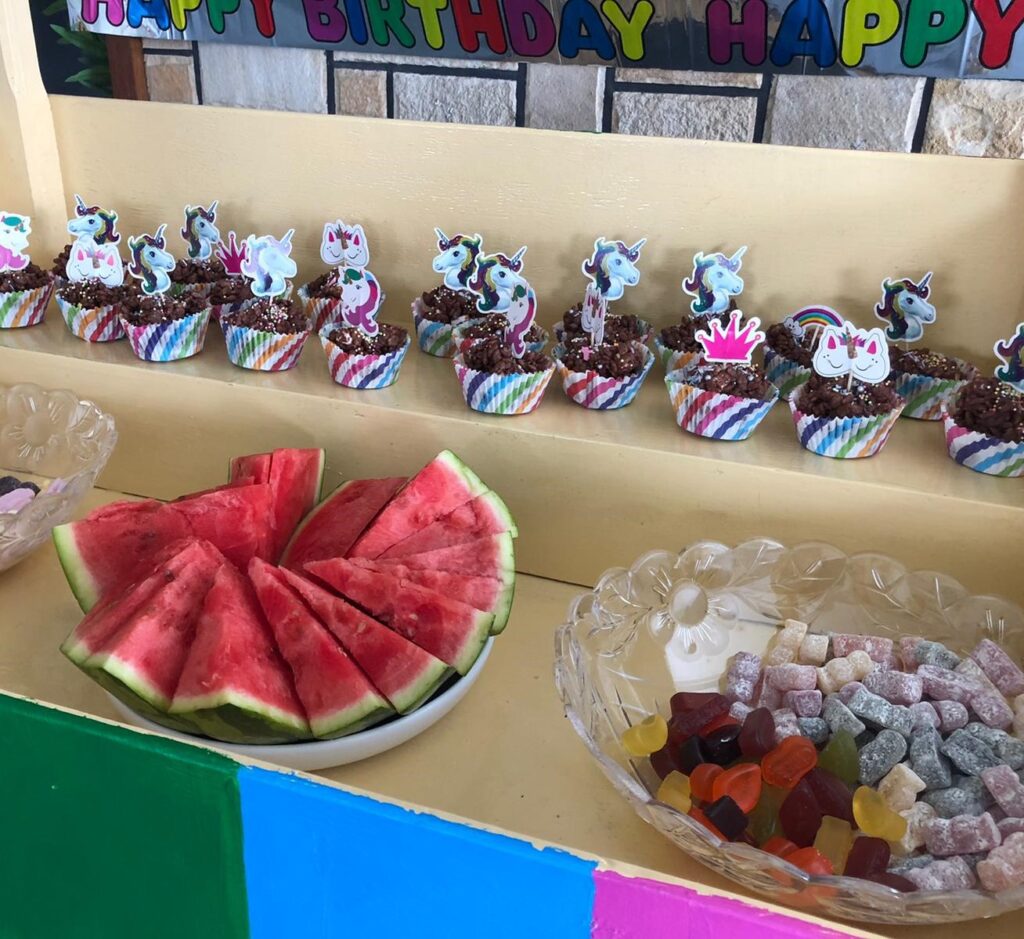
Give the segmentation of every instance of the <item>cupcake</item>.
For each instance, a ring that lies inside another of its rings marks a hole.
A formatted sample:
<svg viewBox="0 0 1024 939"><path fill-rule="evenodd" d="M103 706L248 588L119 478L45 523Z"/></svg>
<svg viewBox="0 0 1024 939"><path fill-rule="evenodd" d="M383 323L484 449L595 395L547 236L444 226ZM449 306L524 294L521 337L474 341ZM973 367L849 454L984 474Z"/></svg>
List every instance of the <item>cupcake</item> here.
<svg viewBox="0 0 1024 939"><path fill-rule="evenodd" d="M439 357L450 357L455 351L453 328L468 319L481 317L476 306L476 296L468 290L458 290L442 285L424 293L413 301L412 314L419 348L428 354Z"/></svg>
<svg viewBox="0 0 1024 939"><path fill-rule="evenodd" d="M216 226L216 213L219 201L214 201L209 207L186 205L184 211L184 227L179 231L187 247L187 258L178 260L170 274L172 293L177 294L187 291L208 295L211 285L227 277L228 273L222 260L215 255L215 249L220 243L220 233Z"/></svg>
<svg viewBox="0 0 1024 939"><path fill-rule="evenodd" d="M118 215L117 211L105 209L97 205L87 205L81 197L75 194L75 215L68 220L67 231L77 239L87 237L98 246L117 246L121 239L121 235L117 230ZM67 266L70 259L74 242L69 242L53 260L52 274L59 282L67 277Z"/></svg>
<svg viewBox="0 0 1024 939"><path fill-rule="evenodd" d="M720 314L705 316L692 316L684 313L677 324L663 328L653 341L659 358L667 372L683 368L701 354L702 347L695 337L696 332L708 328L711 321L716 321L724 326L729 320L729 314L735 307L734 301L728 312Z"/></svg>
<svg viewBox="0 0 1024 939"><path fill-rule="evenodd" d="M811 377L790 397L789 403L800 442L805 448L819 455L837 458L862 458L872 456L881 450L904 407L904 400L886 383L873 384L855 378L851 383L848 376L826 377L812 372Z"/></svg>
<svg viewBox="0 0 1024 939"><path fill-rule="evenodd" d="M926 348L905 350L895 346L890 346L891 371L889 381L893 388L906 402L902 417L936 421L942 419L943 410L964 385L978 375L978 370L972 365L960 359L944 355Z"/></svg>
<svg viewBox="0 0 1024 939"><path fill-rule="evenodd" d="M205 259L187 258L179 259L170 275L173 293L180 293L184 291L196 292L204 295L208 295L212 286L218 282L227 279L228 275L223 263L215 257Z"/></svg>
<svg viewBox="0 0 1024 939"><path fill-rule="evenodd" d="M120 316L122 326L135 355L142 360L152 362L166 362L179 360L198 354L203 348L210 316L209 307L201 293L186 292L176 297L168 293L145 294L136 292L125 299Z"/></svg>
<svg viewBox="0 0 1024 939"><path fill-rule="evenodd" d="M34 264L30 263L20 270L0 270L0 328L18 328L36 325L43 322L46 309L54 290L54 278L52 273L43 270Z"/></svg>
<svg viewBox="0 0 1024 939"><path fill-rule="evenodd" d="M493 337L476 343L454 357L455 370L467 405L474 410L485 413L507 415L518 415L532 412L539 405L555 369L553 359L540 352L525 352L521 358L516 358L511 349L500 337Z"/></svg>
<svg viewBox="0 0 1024 939"><path fill-rule="evenodd" d="M321 342L328 358L329 370L334 381L346 387L363 390L383 388L395 383L410 344L408 332L401 327L380 323L375 334L371 335L355 326L339 326L320 334Z"/></svg>
<svg viewBox="0 0 1024 939"><path fill-rule="evenodd" d="M623 342L606 342L592 348L586 340L578 340L556 350L556 363L566 395L583 407L600 410L622 408L633 401L651 368L655 355L639 341Z"/></svg>
<svg viewBox="0 0 1024 939"><path fill-rule="evenodd" d="M678 424L682 429L699 436L720 440L737 441L748 439L779 398L778 389L768 380L761 366L739 362L707 362L697 358L686 367L669 372L665 379Z"/></svg>
<svg viewBox="0 0 1024 939"><path fill-rule="evenodd" d="M653 329L648 322L632 314L616 314L608 313L605 318L604 329L604 341L611 343L626 343L634 341L645 343L650 339ZM576 340L589 338L589 331L582 326L582 303L578 303L571 309L565 313L562 320L554 325L555 337L559 344L566 345Z"/></svg>
<svg viewBox="0 0 1024 939"><path fill-rule="evenodd" d="M241 276L228 276L209 285L206 294L206 301L210 309L212 319L218 321L224 316L237 312L245 305L254 301L256 297L251 288L251 281Z"/></svg>
<svg viewBox="0 0 1024 939"><path fill-rule="evenodd" d="M69 281L59 283L56 293L56 301L69 331L78 338L88 342L105 342L119 340L125 335L120 318L123 302L136 294L132 286L108 286L97 280Z"/></svg>
<svg viewBox="0 0 1024 939"><path fill-rule="evenodd" d="M296 365L310 330L309 320L303 307L294 300L279 296L253 299L236 303L229 310L228 305L221 305L220 325L224 335L230 361L238 367L262 371L280 371L289 369Z"/></svg>
<svg viewBox="0 0 1024 939"><path fill-rule="evenodd" d="M306 315L315 331L319 332L326 328L332 328L342 322L340 313L342 294L342 287L338 270L332 269L299 288L298 293L299 298L305 308Z"/></svg>
<svg viewBox="0 0 1024 939"><path fill-rule="evenodd" d="M508 319L503 314L490 314L485 316L464 320L453 328L453 340L456 350L462 351L470 345L483 339L494 337L503 337L508 327ZM539 324L533 323L523 337L528 351L541 352L547 343L549 334Z"/></svg>
<svg viewBox="0 0 1024 939"><path fill-rule="evenodd" d="M775 323L767 329L764 347L764 368L766 376L779 390L781 397L788 398L813 375L812 360L818 334L815 330L795 329L791 322Z"/></svg>
<svg viewBox="0 0 1024 939"><path fill-rule="evenodd" d="M1009 383L993 378L976 377L962 386L942 415L949 455L958 463L979 472L994 476L1017 477L1024 475L1024 394L1014 389Z"/></svg>

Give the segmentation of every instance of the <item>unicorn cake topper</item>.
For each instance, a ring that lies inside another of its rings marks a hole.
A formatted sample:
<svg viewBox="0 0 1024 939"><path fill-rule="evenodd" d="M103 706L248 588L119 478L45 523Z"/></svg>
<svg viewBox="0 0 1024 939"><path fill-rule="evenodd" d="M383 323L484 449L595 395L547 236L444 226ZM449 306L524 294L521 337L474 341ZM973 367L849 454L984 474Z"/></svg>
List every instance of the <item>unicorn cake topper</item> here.
<svg viewBox="0 0 1024 939"><path fill-rule="evenodd" d="M227 243L220 241L215 251L215 256L222 264L228 276L243 276L242 268L247 256L247 240L238 245L235 231L230 231Z"/></svg>
<svg viewBox="0 0 1024 939"><path fill-rule="evenodd" d="M94 279L108 287L122 286L124 279L124 266L117 248L113 243L100 244L90 235L86 234L78 236L72 245L65 271L68 280L72 282L82 282Z"/></svg>
<svg viewBox="0 0 1024 939"><path fill-rule="evenodd" d="M700 251L693 257L693 270L689 278L682 282L682 290L695 298L690 305L692 313L699 316L717 315L729 311L733 298L744 290L744 282L738 273L742 265L742 258L747 248L743 245L730 258L720 252L706 255Z"/></svg>
<svg viewBox="0 0 1024 939"><path fill-rule="evenodd" d="M288 279L295 276L298 267L291 257L293 229L289 229L281 239L268 235L257 236L249 235L245 242L245 259L240 263L241 274L252 281L251 288L253 294L258 297L276 297L286 292Z"/></svg>
<svg viewBox="0 0 1024 939"><path fill-rule="evenodd" d="M337 282L340 288L340 317L347 326L356 328L368 336L375 336L379 331L377 319L384 295L378 280L367 268L370 256L367 237L361 224L350 226L340 220L325 223L321 246L321 259L337 268Z"/></svg>
<svg viewBox="0 0 1024 939"><path fill-rule="evenodd" d="M920 340L923 336L925 325L934 323L936 319L936 308L929 300L932 272L928 272L917 284L911 278L886 279L881 283L882 297L874 311L877 318L888 323L885 333L888 339L909 342Z"/></svg>
<svg viewBox="0 0 1024 939"><path fill-rule="evenodd" d="M175 262L173 257L166 249L166 239L164 235L167 225L160 225L154 235L144 234L128 238L128 245L131 257L127 272L141 282L141 289L148 297L165 293L171 286L170 272L174 270Z"/></svg>
<svg viewBox="0 0 1024 939"><path fill-rule="evenodd" d="M185 205L185 225L180 231L181 237L186 241L188 257L194 260L208 260L213 254L215 245L220 244L220 233L216 226L216 212L220 200L215 200L209 207Z"/></svg>
<svg viewBox="0 0 1024 939"><path fill-rule="evenodd" d="M626 286L635 286L640 281L640 272L637 266L641 250L647 239L643 238L632 246L627 246L623 241L614 241L599 237L595 240L593 255L582 262L582 271L590 280L586 289L581 314L581 326L589 332L591 345L596 346L603 343L608 303L622 297Z"/></svg>
<svg viewBox="0 0 1024 939"><path fill-rule="evenodd" d="M604 338L608 301L598 288L595 283L591 282L587 286L581 309L581 327L589 334L591 347L599 346L604 342ZM583 350L584 359L589 359L590 351L589 347Z"/></svg>
<svg viewBox="0 0 1024 939"><path fill-rule="evenodd" d="M483 313L503 313L508 321L504 339L516 358L522 358L526 351L525 336L534 322L537 314L537 299L533 289L521 273L524 255L527 249L524 245L511 258L501 253L483 255L478 259L477 268L469 284L469 289L477 295L477 309Z"/></svg>
<svg viewBox="0 0 1024 939"><path fill-rule="evenodd" d="M830 378L849 375L848 389L855 378L870 384L878 384L887 378L890 370L889 349L882 329L877 327L870 330L859 329L846 320L841 327L825 326L813 356L812 363L815 372L825 378Z"/></svg>
<svg viewBox="0 0 1024 939"><path fill-rule="evenodd" d="M31 218L27 216L0 210L0 272L9 271L19 271L25 269L30 262L28 253L29 235L31 231Z"/></svg>
<svg viewBox="0 0 1024 939"><path fill-rule="evenodd" d="M121 237L116 228L118 214L112 210L106 210L97 205L88 206L80 196L76 194L75 198L76 206L75 210L76 214L67 222L67 229L69 233L78 237L89 235L99 245L115 244L119 243Z"/></svg>
<svg viewBox="0 0 1024 939"><path fill-rule="evenodd" d="M750 317L741 328L742 312L735 310L730 313L729 323L724 331L718 319L711 320L710 331L700 330L695 333L695 337L704 349L704 359L709 362L730 363L750 365L753 352L757 346L765 340L765 333L759 330L760 322L758 316Z"/></svg>
<svg viewBox="0 0 1024 939"><path fill-rule="evenodd" d="M432 266L435 272L443 275L443 285L455 291L466 291L476 269L477 262L482 250L482 238L478 233L471 236L457 234L450 238L439 228L435 228L437 239L438 255L433 259Z"/></svg>
<svg viewBox="0 0 1024 939"><path fill-rule="evenodd" d="M1016 390L1024 392L1024 322L1018 324L1013 335L1009 339L997 341L994 346L994 351L1002 364L995 369L995 377L1012 385Z"/></svg>

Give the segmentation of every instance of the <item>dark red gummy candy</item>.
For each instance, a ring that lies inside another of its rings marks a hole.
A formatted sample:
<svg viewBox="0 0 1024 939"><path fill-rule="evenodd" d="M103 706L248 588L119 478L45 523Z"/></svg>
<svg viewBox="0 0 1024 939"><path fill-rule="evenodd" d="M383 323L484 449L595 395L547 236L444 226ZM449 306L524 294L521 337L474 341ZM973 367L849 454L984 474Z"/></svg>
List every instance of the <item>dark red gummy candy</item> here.
<svg viewBox="0 0 1024 939"><path fill-rule="evenodd" d="M803 777L812 791L822 814L845 820L853 826L854 822L852 807L852 793L849 787L834 774L816 767Z"/></svg>
<svg viewBox="0 0 1024 939"><path fill-rule="evenodd" d="M903 876L886 871L875 875L869 879L874 882L887 886L902 892L912 892L917 890L917 885Z"/></svg>
<svg viewBox="0 0 1024 939"><path fill-rule="evenodd" d="M730 706L729 702L724 696L715 694L704 703L692 710L676 712L669 722L669 740L681 744L698 732L714 719L727 711ZM673 700L680 695L673 696Z"/></svg>
<svg viewBox="0 0 1024 939"><path fill-rule="evenodd" d="M679 748L667 743L666 746L652 754L650 758L651 765L659 778L663 779L672 771L683 771L678 759L678 752Z"/></svg>
<svg viewBox="0 0 1024 939"><path fill-rule="evenodd" d="M887 841L874 837L860 836L855 839L848 855L844 875L868 879L874 879L877 875L885 873L891 857L891 848Z"/></svg>
<svg viewBox="0 0 1024 939"><path fill-rule="evenodd" d="M771 711L766 708L757 708L749 713L744 720L738 740L740 750L743 756L757 759L765 755L775 747L775 722Z"/></svg>
<svg viewBox="0 0 1024 939"><path fill-rule="evenodd" d="M670 710L673 715L695 710L723 696L715 692L677 692L670 698Z"/></svg>
<svg viewBox="0 0 1024 939"><path fill-rule="evenodd" d="M709 762L702 740L696 736L692 736L681 745L675 747L680 771L688 776L698 765ZM673 747L671 741L668 746Z"/></svg>
<svg viewBox="0 0 1024 939"><path fill-rule="evenodd" d="M704 808L704 815L726 839L733 840L743 833L748 823L747 817L732 798L728 796L723 796Z"/></svg>
<svg viewBox="0 0 1024 939"><path fill-rule="evenodd" d="M741 730L738 724L719 728L701 738L706 752L708 761L723 766L729 765L740 757L740 749L738 739Z"/></svg>
<svg viewBox="0 0 1024 939"><path fill-rule="evenodd" d="M787 838L798 846L805 847L812 846L824 814L819 807L813 791L806 779L802 779L790 792L779 809L779 821Z"/></svg>

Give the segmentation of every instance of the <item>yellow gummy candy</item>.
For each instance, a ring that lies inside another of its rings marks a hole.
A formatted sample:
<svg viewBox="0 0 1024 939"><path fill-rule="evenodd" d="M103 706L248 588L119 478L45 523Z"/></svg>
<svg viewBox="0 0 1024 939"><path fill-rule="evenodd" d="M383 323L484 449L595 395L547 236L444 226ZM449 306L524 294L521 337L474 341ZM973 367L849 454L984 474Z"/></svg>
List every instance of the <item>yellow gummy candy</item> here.
<svg viewBox="0 0 1024 939"><path fill-rule="evenodd" d="M668 737L668 728L666 720L658 714L654 714L645 719L640 723L626 730L622 736L622 743L627 752L633 757L645 757L661 749L666 745Z"/></svg>
<svg viewBox="0 0 1024 939"><path fill-rule="evenodd" d="M830 861L835 874L842 874L854 838L851 826L847 821L830 816L824 816L812 846Z"/></svg>
<svg viewBox="0 0 1024 939"><path fill-rule="evenodd" d="M906 832L907 823L904 818L889 808L883 796L877 791L862 785L853 794L853 814L858 827L864 834L893 842L899 842Z"/></svg>
<svg viewBox="0 0 1024 939"><path fill-rule="evenodd" d="M690 782L689 777L677 771L671 771L661 783L656 795L657 800L676 809L685 814L690 811L692 803L690 791Z"/></svg>

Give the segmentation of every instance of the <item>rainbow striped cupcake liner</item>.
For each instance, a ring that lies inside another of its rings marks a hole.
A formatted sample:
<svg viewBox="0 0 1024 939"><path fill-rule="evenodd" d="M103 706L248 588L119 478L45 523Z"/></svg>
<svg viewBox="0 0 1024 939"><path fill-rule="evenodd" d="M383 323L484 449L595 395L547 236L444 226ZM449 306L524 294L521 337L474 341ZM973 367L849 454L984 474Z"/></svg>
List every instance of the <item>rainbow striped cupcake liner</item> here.
<svg viewBox="0 0 1024 939"><path fill-rule="evenodd" d="M319 338L327 355L330 374L335 382L345 387L362 390L373 390L385 388L396 382L402 363L411 344L408 335L401 349L383 355L347 353L328 339L326 335L321 334Z"/></svg>
<svg viewBox="0 0 1024 939"><path fill-rule="evenodd" d="M515 374L496 374L472 369L464 363L461 354L456 354L454 361L455 370L465 401L471 409L483 413L509 416L526 414L535 410L541 401L555 369L554 365L542 372Z"/></svg>
<svg viewBox="0 0 1024 939"><path fill-rule="evenodd" d="M341 298L310 298L308 291L308 283L298 289L297 295L305 311L307 318L313 323L313 331L318 333L326 328L328 331L343 324L340 311L341 305Z"/></svg>
<svg viewBox="0 0 1024 939"><path fill-rule="evenodd" d="M647 321L638 317L637 320L642 330L641 335L638 339L634 340L644 344L650 341L654 333L653 326ZM553 331L557 345L564 345L564 321L560 320L554 324ZM611 316L620 314L609 314Z"/></svg>
<svg viewBox="0 0 1024 939"><path fill-rule="evenodd" d="M452 335L453 351L458 352L465 352L468 348L481 340L466 337L465 333L468 329L484 322L487 317L475 317L461 320L452 326ZM530 352L543 352L549 340L549 335L545 329L539 327L543 335L542 339L526 343L526 349Z"/></svg>
<svg viewBox="0 0 1024 939"><path fill-rule="evenodd" d="M603 410L620 409L630 404L636 397L654 362L654 354L645 346L639 343L633 343L643 352L643 363L639 373L625 378L606 378L594 371L579 372L570 370L561 360L561 355L564 351L560 346L556 351L556 366L562 379L563 388L567 396L576 403L588 409Z"/></svg>
<svg viewBox="0 0 1024 939"><path fill-rule="evenodd" d="M413 320L418 344L421 351L436 357L452 357L456 351L454 336L454 331L456 327L468 321L464 317L451 323L443 323L428 319L423 314L423 306L421 298L417 297L413 302L411 307Z"/></svg>
<svg viewBox="0 0 1024 939"><path fill-rule="evenodd" d="M132 349L138 358L151 362L167 362L181 360L195 355L202 351L210 318L210 308L169 322L136 326L122 319L122 324Z"/></svg>
<svg viewBox="0 0 1024 939"><path fill-rule="evenodd" d="M120 305L115 305L93 308L82 308L63 299L58 292L56 302L69 331L76 337L86 342L108 342L122 339L125 335L120 318Z"/></svg>
<svg viewBox="0 0 1024 939"><path fill-rule="evenodd" d="M812 370L780 354L772 349L764 347L764 369L766 377L779 391L781 397L788 400L811 376Z"/></svg>
<svg viewBox="0 0 1024 939"><path fill-rule="evenodd" d="M853 459L870 457L880 452L885 444L903 409L902 404L892 411L885 414L869 417L827 418L806 414L799 410L794 399L790 397L789 404L801 445L818 455L839 459Z"/></svg>
<svg viewBox="0 0 1024 939"><path fill-rule="evenodd" d="M970 430L956 423L945 410L942 415L948 452L951 458L959 464L975 471L989 475L1010 478L1024 476L1024 442L1010 442L985 434Z"/></svg>
<svg viewBox="0 0 1024 939"><path fill-rule="evenodd" d="M220 322L222 316L230 316L240 311L255 300L249 299L231 303L214 304L209 306L210 313L210 317L212 321Z"/></svg>
<svg viewBox="0 0 1024 939"><path fill-rule="evenodd" d="M754 399L708 391L690 384L684 370L676 370L666 375L665 381L679 428L695 435L712 439L730 441L741 441L749 438L780 397L777 390L773 389L768 399Z"/></svg>
<svg viewBox="0 0 1024 939"><path fill-rule="evenodd" d="M245 369L261 371L283 371L294 367L297 363L309 332L283 334L255 329L247 326L232 325L221 322L229 358L232 364Z"/></svg>
<svg viewBox="0 0 1024 939"><path fill-rule="evenodd" d="M677 350L665 345L659 336L655 336L653 341L658 358L667 373L673 371L683 369L700 356L700 352Z"/></svg>
<svg viewBox="0 0 1024 939"><path fill-rule="evenodd" d="M43 322L46 309L54 290L53 281L41 287L20 291L0 292L0 329L22 328L36 325Z"/></svg>
<svg viewBox="0 0 1024 939"><path fill-rule="evenodd" d="M959 379L942 379L917 374L893 371L889 379L891 386L906 402L902 417L931 421L942 420L944 410L954 397L967 382Z"/></svg>

